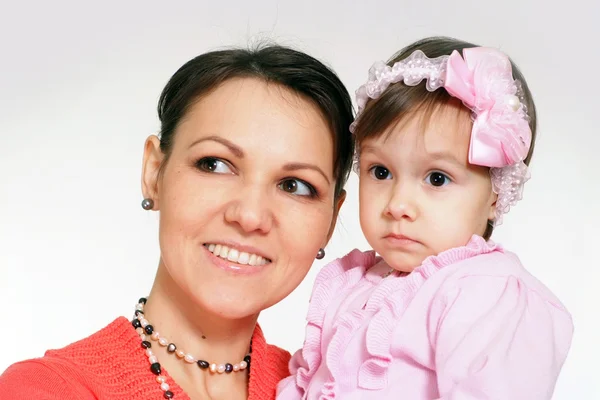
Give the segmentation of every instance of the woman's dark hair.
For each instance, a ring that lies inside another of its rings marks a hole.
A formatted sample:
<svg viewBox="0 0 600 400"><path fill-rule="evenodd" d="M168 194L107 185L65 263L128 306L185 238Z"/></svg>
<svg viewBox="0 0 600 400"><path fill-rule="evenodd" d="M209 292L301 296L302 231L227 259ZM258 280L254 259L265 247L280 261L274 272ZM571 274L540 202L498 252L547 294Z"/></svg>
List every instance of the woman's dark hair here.
<svg viewBox="0 0 600 400"><path fill-rule="evenodd" d="M302 52L278 45L268 45L252 49L233 49L214 51L197 56L183 65L171 78L162 92L158 105L158 115L161 122L160 139L160 147L165 156L165 164L171 154L176 129L191 106L201 98L227 80L235 78L256 78L279 85L301 95L316 105L329 125L332 132L334 144L334 175L336 179L335 198L340 195L347 180L351 169L354 147L353 138L348 129L353 120L352 104L349 93L339 78L332 70L316 59Z"/></svg>
<svg viewBox="0 0 600 400"><path fill-rule="evenodd" d="M368 101L356 124L355 133L357 145L369 138L376 138L384 134L393 125L415 116L415 111L423 111L423 122L427 124L435 111L441 106L452 104L461 104L459 100L451 96L446 90L441 88L429 93L424 83L414 86L407 86L402 81L389 86L378 99ZM447 37L430 37L418 41L404 48L394 55L388 62L389 66L408 57L416 50L421 50L429 59L451 54L455 50L461 52L466 48L479 47L474 44ZM520 81L524 97L524 102L529 118L529 123L532 133L532 140L528 155L524 160L525 164L529 165L533 152L535 143L537 122L536 117L536 110L532 95L524 77L516 65L511 61L513 78ZM487 229L483 235L486 240L490 238L493 231L492 221L488 221Z"/></svg>

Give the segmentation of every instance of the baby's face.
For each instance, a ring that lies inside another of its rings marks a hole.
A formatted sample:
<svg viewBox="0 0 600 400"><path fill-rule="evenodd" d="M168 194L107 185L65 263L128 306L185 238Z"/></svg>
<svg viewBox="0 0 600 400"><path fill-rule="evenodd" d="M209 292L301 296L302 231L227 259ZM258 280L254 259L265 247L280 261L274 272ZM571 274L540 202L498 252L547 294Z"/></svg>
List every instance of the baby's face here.
<svg viewBox="0 0 600 400"><path fill-rule="evenodd" d="M469 114L462 106L447 105L436 110L428 121L418 114L390 128L377 138L364 140L360 146L360 220L365 237L373 248L396 270L408 272L419 266L427 256L436 255L445 250L467 244L473 234L484 235L488 219L493 219L496 196L492 190L488 168L471 165L467 162L472 124Z"/></svg>

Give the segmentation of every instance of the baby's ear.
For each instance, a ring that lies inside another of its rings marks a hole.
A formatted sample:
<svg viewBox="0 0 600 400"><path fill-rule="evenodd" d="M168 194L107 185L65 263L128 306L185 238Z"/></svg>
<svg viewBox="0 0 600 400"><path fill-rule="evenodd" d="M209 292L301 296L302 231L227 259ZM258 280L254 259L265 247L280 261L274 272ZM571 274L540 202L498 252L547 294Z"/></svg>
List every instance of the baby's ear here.
<svg viewBox="0 0 600 400"><path fill-rule="evenodd" d="M489 207L488 220L495 220L496 216L496 206L498 195L492 191L492 193L490 197L490 203Z"/></svg>

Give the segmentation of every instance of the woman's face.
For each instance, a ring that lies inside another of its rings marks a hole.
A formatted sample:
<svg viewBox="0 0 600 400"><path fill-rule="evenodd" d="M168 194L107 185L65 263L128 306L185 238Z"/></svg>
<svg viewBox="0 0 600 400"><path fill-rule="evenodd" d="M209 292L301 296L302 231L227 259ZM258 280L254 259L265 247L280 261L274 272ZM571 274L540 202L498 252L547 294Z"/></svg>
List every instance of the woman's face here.
<svg viewBox="0 0 600 400"><path fill-rule="evenodd" d="M143 180L145 196L153 198L156 210L160 210L160 229L161 265L179 288L199 306L214 314L233 319L254 315L285 298L305 277L319 249L326 245L343 199L334 204L334 147L332 133L317 107L309 101L281 86L250 78L238 78L227 81L191 106L177 128L171 154L160 175L158 171L163 158L158 139L153 135L146 143Z"/></svg>

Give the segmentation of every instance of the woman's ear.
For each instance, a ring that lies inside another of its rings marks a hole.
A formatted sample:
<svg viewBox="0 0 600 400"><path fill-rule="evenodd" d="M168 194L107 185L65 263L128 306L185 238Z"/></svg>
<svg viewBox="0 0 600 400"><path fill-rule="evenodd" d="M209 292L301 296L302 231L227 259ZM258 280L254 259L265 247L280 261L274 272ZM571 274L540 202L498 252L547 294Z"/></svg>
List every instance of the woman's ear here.
<svg viewBox="0 0 600 400"><path fill-rule="evenodd" d="M327 243L328 243L332 236L335 228L339 213L340 210L346 198L346 191L342 189L341 193L340 194L337 198L334 205L334 211L329 231L327 237Z"/></svg>
<svg viewBox="0 0 600 400"><path fill-rule="evenodd" d="M160 139L155 135L151 135L145 140L142 170L142 192L144 197L152 200L154 204L153 210L157 210L160 209L160 203L158 187L159 174L161 166L164 160L164 155L160 147Z"/></svg>

